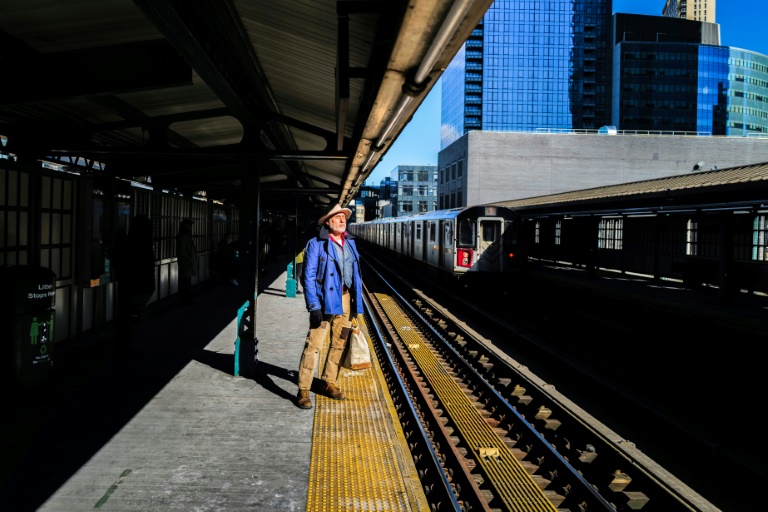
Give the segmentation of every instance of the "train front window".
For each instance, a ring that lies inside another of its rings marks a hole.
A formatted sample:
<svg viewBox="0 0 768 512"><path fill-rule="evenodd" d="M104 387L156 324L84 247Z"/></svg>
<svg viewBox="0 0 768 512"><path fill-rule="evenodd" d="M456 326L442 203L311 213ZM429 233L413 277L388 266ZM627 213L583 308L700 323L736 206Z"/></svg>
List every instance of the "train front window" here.
<svg viewBox="0 0 768 512"><path fill-rule="evenodd" d="M463 220L457 223L457 243L458 247L475 247L475 223L467 219L468 220Z"/></svg>
<svg viewBox="0 0 768 512"><path fill-rule="evenodd" d="M496 241L499 237L499 224L495 222L482 222L482 228L481 233L483 242L491 243Z"/></svg>

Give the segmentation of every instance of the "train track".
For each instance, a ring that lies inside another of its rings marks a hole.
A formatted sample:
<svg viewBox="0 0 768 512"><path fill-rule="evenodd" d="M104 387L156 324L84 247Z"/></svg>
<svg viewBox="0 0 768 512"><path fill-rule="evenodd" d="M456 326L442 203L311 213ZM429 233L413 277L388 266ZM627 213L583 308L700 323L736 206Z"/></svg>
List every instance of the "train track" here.
<svg viewBox="0 0 768 512"><path fill-rule="evenodd" d="M440 469L419 470L425 474L440 471L461 510L540 510L579 511L595 510L696 511L719 510L654 463L632 445L599 423L555 390L422 293L398 283L398 292L381 276L375 280L375 290L368 295L369 308L379 339L378 347L393 364L392 371L402 383L404 395L415 413L404 421L404 432L414 431L415 420L425 433ZM515 489L525 488L525 484L533 484L534 490L522 509ZM366 272L366 284L371 290L372 272Z"/></svg>

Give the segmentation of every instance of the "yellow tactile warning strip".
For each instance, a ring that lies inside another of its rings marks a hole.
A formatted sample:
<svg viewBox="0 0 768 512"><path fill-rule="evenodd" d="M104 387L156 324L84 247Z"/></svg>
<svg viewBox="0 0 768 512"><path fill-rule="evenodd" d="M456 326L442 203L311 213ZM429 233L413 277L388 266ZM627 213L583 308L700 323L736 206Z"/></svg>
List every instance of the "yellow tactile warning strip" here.
<svg viewBox="0 0 768 512"><path fill-rule="evenodd" d="M362 511L407 511L429 512L429 507L410 454L380 367L366 334L372 356L373 368L354 371L342 367L336 384L347 394L346 400L338 401L316 394L307 506L307 512ZM319 361L325 361L329 343L327 339Z"/></svg>
<svg viewBox="0 0 768 512"><path fill-rule="evenodd" d="M438 360L415 332L411 323L398 307L385 295L376 295L393 326L398 329L398 333L443 406L472 451L475 459L482 467L498 493L499 497L510 511L540 511L557 512L556 508L521 465L511 452L480 414L478 410L452 377L440 364Z"/></svg>

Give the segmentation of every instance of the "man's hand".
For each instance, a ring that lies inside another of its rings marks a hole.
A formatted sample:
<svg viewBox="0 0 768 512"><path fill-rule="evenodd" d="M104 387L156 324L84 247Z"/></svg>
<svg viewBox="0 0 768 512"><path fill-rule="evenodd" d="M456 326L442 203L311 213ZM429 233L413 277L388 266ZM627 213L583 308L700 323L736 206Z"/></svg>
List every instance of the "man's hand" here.
<svg viewBox="0 0 768 512"><path fill-rule="evenodd" d="M310 328L314 329L320 327L323 320L323 315L321 310L311 310L310 313Z"/></svg>

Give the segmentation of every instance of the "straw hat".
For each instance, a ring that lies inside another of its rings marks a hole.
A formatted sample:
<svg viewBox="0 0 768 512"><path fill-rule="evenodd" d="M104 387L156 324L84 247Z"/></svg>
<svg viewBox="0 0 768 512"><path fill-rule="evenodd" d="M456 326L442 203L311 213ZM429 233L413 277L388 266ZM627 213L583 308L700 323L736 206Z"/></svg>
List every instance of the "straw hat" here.
<svg viewBox="0 0 768 512"><path fill-rule="evenodd" d="M343 208L339 205L335 204L331 210L327 213L319 218L317 222L318 226L322 226L326 221L338 213L343 212L346 218L348 219L352 212L352 210L347 208Z"/></svg>

